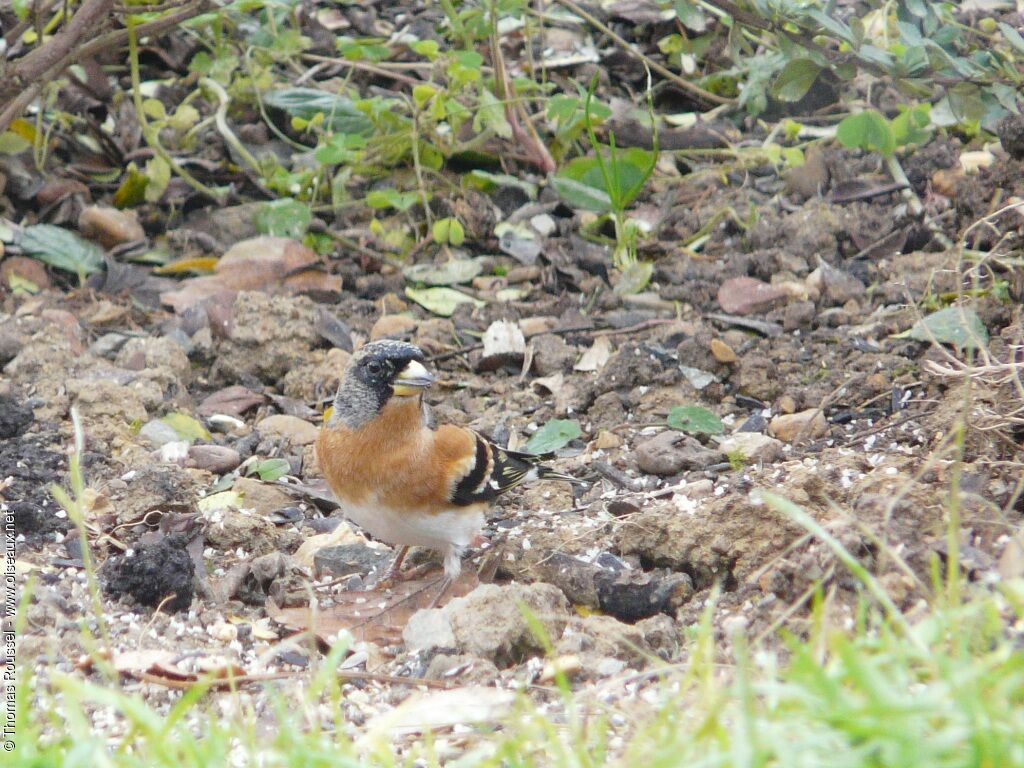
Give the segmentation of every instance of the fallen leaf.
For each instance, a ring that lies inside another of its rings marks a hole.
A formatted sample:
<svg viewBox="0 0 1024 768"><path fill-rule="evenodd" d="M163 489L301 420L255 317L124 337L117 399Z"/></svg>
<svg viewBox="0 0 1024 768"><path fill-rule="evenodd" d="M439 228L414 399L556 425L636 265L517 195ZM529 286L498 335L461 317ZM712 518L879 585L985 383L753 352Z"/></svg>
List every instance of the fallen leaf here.
<svg viewBox="0 0 1024 768"><path fill-rule="evenodd" d="M909 338L919 341L951 345L960 350L983 348L987 346L989 339L986 328L974 310L967 307L951 306L922 318L910 330L895 335L895 338Z"/></svg>
<svg viewBox="0 0 1024 768"><path fill-rule="evenodd" d="M580 359L574 366L574 370L584 372L592 372L601 370L610 358L612 353L610 341L607 336L599 336L595 340L592 346L582 355Z"/></svg>
<svg viewBox="0 0 1024 768"><path fill-rule="evenodd" d="M199 421L187 414L180 412L174 412L161 418L160 421L171 427L180 438L191 443L197 440L211 440L211 435Z"/></svg>
<svg viewBox="0 0 1024 768"><path fill-rule="evenodd" d="M375 717L366 725L365 730L358 743L368 746L380 739L390 739L399 734L419 733L431 730L499 721L509 712L517 696L513 691L481 686L466 686L452 689L411 696L398 706Z"/></svg>
<svg viewBox="0 0 1024 768"><path fill-rule="evenodd" d="M668 413L667 422L670 427L692 434L721 434L724 430L724 425L716 415L707 409L696 406L675 407Z"/></svg>
<svg viewBox="0 0 1024 768"><path fill-rule="evenodd" d="M485 302L479 300L459 291L445 287L416 288L409 286L405 290L406 296L435 314L445 317L451 316L459 304L466 303L471 303L478 308L485 306Z"/></svg>
<svg viewBox="0 0 1024 768"><path fill-rule="evenodd" d="M565 446L573 440L581 436L582 432L579 423L574 420L559 420L555 419L548 422L531 436L525 447L526 453L537 454L546 454L551 453Z"/></svg>
<svg viewBox="0 0 1024 768"><path fill-rule="evenodd" d="M447 286L470 282L483 272L483 267L478 259L452 259L441 265L430 265L426 264L412 265L405 267L402 272L409 281L430 286Z"/></svg>
<svg viewBox="0 0 1024 768"><path fill-rule="evenodd" d="M299 565L310 569L314 569L314 556L320 550L326 547L340 546L347 544L365 544L366 540L346 522L342 522L333 531L308 537L292 556L293 560Z"/></svg>
<svg viewBox="0 0 1024 768"><path fill-rule="evenodd" d="M101 270L104 263L103 252L98 246L63 228L47 224L40 224L25 228L20 241L20 246L25 253L55 268L77 274L83 284L88 276Z"/></svg>
<svg viewBox="0 0 1024 768"><path fill-rule="evenodd" d="M264 404L267 400L264 395L256 393L241 385L233 385L217 391L206 397L195 411L201 416L209 417L215 414L224 414L237 416L254 407Z"/></svg>

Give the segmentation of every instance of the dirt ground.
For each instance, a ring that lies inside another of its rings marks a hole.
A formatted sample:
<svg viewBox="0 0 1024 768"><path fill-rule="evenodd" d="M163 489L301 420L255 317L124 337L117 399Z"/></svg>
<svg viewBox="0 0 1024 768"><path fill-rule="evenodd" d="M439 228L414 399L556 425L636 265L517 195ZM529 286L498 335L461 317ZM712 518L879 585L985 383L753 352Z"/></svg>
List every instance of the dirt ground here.
<svg viewBox="0 0 1024 768"><path fill-rule="evenodd" d="M780 626L801 634L816 585L821 585L827 619L840 627L854 623L864 589L820 538L772 508L758 493L774 493L800 506L875 576L901 608L911 611L932 590L931 568L948 558L947 515L958 510L960 563L971 580L1016 567L1003 556L1024 515L1024 435L1012 382L957 379L957 351L902 336L943 296L980 288L972 305L989 332L991 361L1019 360L1022 334L1020 273L994 262L976 270L908 217L896 192L848 203L800 193L778 175L737 174L659 179L642 204L659 213L657 237L646 241L641 255L655 264L649 292L624 298L606 288L600 250L571 235L572 211L550 204L557 228L537 265L525 266L507 256L483 255L484 275L472 288L486 303L440 319L407 300L401 271L352 259L330 262L343 287L327 293L281 282L214 295L183 311L141 303L128 289L49 289L36 296L0 295L0 476L3 500L16 515L18 564L36 580L20 657L41 673L100 674L83 663L83 625L97 631L78 537L51 494L51 484L67 486L74 410L84 433L82 514L99 576L103 615L125 686L164 709L181 694L169 683L212 669L301 679L349 629L355 638L342 668L349 673L345 716L354 729L398 702L413 688L392 678L523 688L545 701L552 672L516 607L523 601L537 613L573 686L614 697L642 698L635 674L663 661L683 661L682 640L720 589L712 619L724 651L736 630L763 642ZM312 447L319 421L352 348L385 335L421 345L441 380L426 396L438 421L462 423L517 446L551 419L578 419L583 435L559 451L552 465L589 483L543 483L512 492L496 505L452 603L424 612L432 577L397 589L405 602L371 588L388 548L361 538L324 495ZM941 140L908 159L908 173L954 243L999 199L1024 198L1023 164L1004 156L944 197L933 189L932 177L955 163L959 147ZM494 369L476 347L481 334L497 320L516 321L528 340L526 354ZM723 419L725 434L689 436L664 423L672 407L702 405ZM758 214L748 231L727 221L715 227L698 254L677 244L726 206ZM827 150L822 157L832 183L875 178L874 161ZM287 460L287 478L263 483L255 469L274 457ZM1020 247L1021 215L1010 211L994 223ZM98 708L95 725L116 735L121 724ZM269 712L260 687L244 693L257 712ZM580 357L593 348L597 370L578 371ZM496 289L520 288L514 301L498 301ZM995 279L1008 282L1008 297L990 290ZM198 428L190 447L180 437Z"/></svg>

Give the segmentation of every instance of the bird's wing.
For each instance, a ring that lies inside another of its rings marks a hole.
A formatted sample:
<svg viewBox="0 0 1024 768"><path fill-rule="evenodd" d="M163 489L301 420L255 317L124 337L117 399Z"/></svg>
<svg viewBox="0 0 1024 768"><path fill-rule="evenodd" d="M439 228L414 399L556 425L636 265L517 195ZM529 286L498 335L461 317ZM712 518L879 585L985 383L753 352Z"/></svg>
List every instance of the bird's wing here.
<svg viewBox="0 0 1024 768"><path fill-rule="evenodd" d="M465 446L465 432L473 436L472 461L468 452L458 465L459 471L452 483L449 498L454 505L461 506L490 502L500 494L526 481L537 479L561 479L575 482L574 478L559 474L540 464L542 457L508 450L500 447L473 432L456 427L445 426L438 430L438 440L441 444L458 442Z"/></svg>

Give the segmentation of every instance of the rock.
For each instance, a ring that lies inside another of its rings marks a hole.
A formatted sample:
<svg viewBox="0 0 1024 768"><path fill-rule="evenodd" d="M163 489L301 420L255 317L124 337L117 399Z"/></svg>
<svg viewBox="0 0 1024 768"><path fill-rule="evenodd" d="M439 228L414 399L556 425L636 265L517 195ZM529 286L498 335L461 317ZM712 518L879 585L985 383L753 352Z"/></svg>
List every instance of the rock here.
<svg viewBox="0 0 1024 768"><path fill-rule="evenodd" d="M734 378L737 388L741 393L762 401L771 401L780 393L782 385L778 368L771 359L764 355L752 354L745 355L740 359L738 372Z"/></svg>
<svg viewBox="0 0 1024 768"><path fill-rule="evenodd" d="M181 534L171 534L153 544L143 545L122 555L111 557L100 571L103 588L106 594L114 598L127 594L143 605L154 607L160 606L163 611L176 612L188 609L193 599L194 564L186 549L187 539Z"/></svg>
<svg viewBox="0 0 1024 768"><path fill-rule="evenodd" d="M250 565L250 573L264 590L276 579L284 574L288 568L289 558L280 552L272 552L253 559Z"/></svg>
<svg viewBox="0 0 1024 768"><path fill-rule="evenodd" d="M454 599L443 608L419 611L413 616L402 633L408 649L423 651L451 650L489 660L499 667L506 667L520 662L529 655L543 653L544 645L534 636L519 607L523 603L534 615L549 639L553 640L560 637L568 619L569 604L562 592L554 586L542 583L523 585L513 583L508 585L483 584L465 597Z"/></svg>
<svg viewBox="0 0 1024 768"><path fill-rule="evenodd" d="M173 428L164 422L157 419L149 420L139 431L138 437L145 441L154 447L158 448L171 443L177 442L181 439Z"/></svg>
<svg viewBox="0 0 1024 768"><path fill-rule="evenodd" d="M187 216L184 223L184 228L207 234L226 247L237 242L256 237L259 233L255 223L255 216L266 205L262 201L226 207L213 206L197 209Z"/></svg>
<svg viewBox="0 0 1024 768"><path fill-rule="evenodd" d="M533 337L530 341L533 351L532 369L538 376L547 376L559 372L567 373L571 370L577 356L577 352L575 348L566 343L562 337L554 334L543 334Z"/></svg>
<svg viewBox="0 0 1024 768"><path fill-rule="evenodd" d="M830 178L830 172L822 150L817 146L813 146L805 152L803 164L790 168L785 174L785 188L787 192L800 198L807 199L821 194L827 188Z"/></svg>
<svg viewBox="0 0 1024 768"><path fill-rule="evenodd" d="M997 126L998 137L1003 148L1011 157L1017 160L1024 160L1024 117L1017 115L1008 115Z"/></svg>
<svg viewBox="0 0 1024 768"><path fill-rule="evenodd" d="M598 676L607 676L597 668L603 659L615 659L620 662L619 671L629 664L640 665L646 662L652 649L648 647L641 629L635 625L621 622L608 616L593 615L585 617L574 617L569 623L561 640L556 643L555 650L556 655L580 654L585 661L584 667L589 667L592 673L596 672Z"/></svg>
<svg viewBox="0 0 1024 768"><path fill-rule="evenodd" d="M812 408L797 413L780 415L772 419L769 425L769 433L776 438L784 442L791 443L798 439L814 439L822 437L828 433L828 424L821 410L816 408Z"/></svg>
<svg viewBox="0 0 1024 768"><path fill-rule="evenodd" d="M519 326L526 337L535 337L549 332L558 326L558 318L549 316L536 316L523 318L518 321Z"/></svg>
<svg viewBox="0 0 1024 768"><path fill-rule="evenodd" d="M243 550L247 555L254 556L264 555L278 550L278 531L272 523L252 512L236 510L230 507L207 513L208 524L205 531L206 541L211 545L225 551Z"/></svg>
<svg viewBox="0 0 1024 768"><path fill-rule="evenodd" d="M319 549L313 556L314 572L319 574L328 573L337 576L346 576L354 574L359 574L365 577L375 570L381 574L392 556L387 551L367 546L363 544L349 544L337 546L330 546Z"/></svg>
<svg viewBox="0 0 1024 768"><path fill-rule="evenodd" d="M784 414L792 414L796 412L798 407L796 400L792 395L787 393L778 398L777 405L778 409Z"/></svg>
<svg viewBox="0 0 1024 768"><path fill-rule="evenodd" d="M374 324L370 332L370 340L386 339L409 340L415 331L417 326L416 320L408 316L399 314L381 316Z"/></svg>
<svg viewBox="0 0 1024 768"><path fill-rule="evenodd" d="M104 442L109 441L115 434L126 431L133 422L144 422L148 415L139 392L136 388L119 385L109 380L87 381L80 379L72 379L67 382L67 391L77 408L91 438L96 438Z"/></svg>
<svg viewBox="0 0 1024 768"><path fill-rule="evenodd" d="M719 339L711 339L709 346L712 354L718 362L726 364L736 363L737 359L737 355L731 347L723 341Z"/></svg>
<svg viewBox="0 0 1024 768"><path fill-rule="evenodd" d="M673 475L685 470L704 469L711 465L725 461L725 457L721 452L706 448L694 438L674 430L667 430L639 445L635 451L635 456L639 467L644 473L664 476Z"/></svg>
<svg viewBox="0 0 1024 768"><path fill-rule="evenodd" d="M239 452L227 446L211 445L191 445L188 452L188 462L190 466L217 474L224 474L232 471L240 465L241 459Z"/></svg>
<svg viewBox="0 0 1024 768"><path fill-rule="evenodd" d="M309 445L315 442L319 433L318 427L298 417L284 414L280 414L267 417L258 422L256 427L262 436L284 440L289 446L302 446Z"/></svg>
<svg viewBox="0 0 1024 768"><path fill-rule="evenodd" d="M238 294L233 306L226 338L217 345L212 377L233 385L246 376L254 376L269 383L275 383L293 368L306 362L311 350L321 343L316 328L316 305L306 297L271 296L258 292L243 292Z"/></svg>
<svg viewBox="0 0 1024 768"><path fill-rule="evenodd" d="M22 256L7 256L5 259L0 251L0 284L4 289L17 287L18 280L30 282L40 290L46 290L53 286L43 263L35 259Z"/></svg>
<svg viewBox="0 0 1024 768"><path fill-rule="evenodd" d="M746 315L765 312L785 302L787 298L787 294L784 290L748 276L742 276L728 279L720 286L717 297L718 303L726 313L737 315Z"/></svg>
<svg viewBox="0 0 1024 768"><path fill-rule="evenodd" d="M860 280L822 260L819 267L808 275L806 280L809 290L816 290L820 291L823 306L842 306L851 300L860 301L866 294L866 288Z"/></svg>
<svg viewBox="0 0 1024 768"><path fill-rule="evenodd" d="M596 436L589 445L594 449L603 450L609 450L621 447L624 441L618 434L606 429L601 429Z"/></svg>
<svg viewBox="0 0 1024 768"><path fill-rule="evenodd" d="M261 516L268 515L277 510L292 505L292 496L276 487L253 478L238 477L232 486L232 490L241 494L243 508L252 510Z"/></svg>
<svg viewBox="0 0 1024 768"><path fill-rule="evenodd" d="M282 384L282 391L288 397L310 402L332 397L336 391L342 374L346 367L351 356L348 352L338 348L333 348L324 353L320 350L314 350L308 362L296 366L285 375Z"/></svg>
<svg viewBox="0 0 1024 768"><path fill-rule="evenodd" d="M145 240L145 233L134 212L103 206L93 205L83 209L78 220L78 228L84 236L98 241L107 249L126 243Z"/></svg>
<svg viewBox="0 0 1024 768"><path fill-rule="evenodd" d="M196 481L191 473L177 465L169 464L152 464L131 471L111 482L108 494L119 524L140 522L151 510L162 510L193 511L198 497Z"/></svg>
<svg viewBox="0 0 1024 768"><path fill-rule="evenodd" d="M783 327L785 331L791 332L798 329L809 328L816 315L816 307L813 301L798 301L787 305L784 310L783 315Z"/></svg>
<svg viewBox="0 0 1024 768"><path fill-rule="evenodd" d="M737 432L727 438L719 445L719 450L728 455L739 453L750 463L771 463L781 458L783 451L783 442L772 437L754 432Z"/></svg>
<svg viewBox="0 0 1024 768"><path fill-rule="evenodd" d="M120 348L115 359L116 364L129 370L142 371L151 374L158 369L163 369L165 376L173 377L181 387L192 380L192 367L187 355L180 345L168 337L145 338L129 338Z"/></svg>
<svg viewBox="0 0 1024 768"><path fill-rule="evenodd" d="M452 655L440 653L432 658L424 674L424 678L434 680L457 679L460 685L485 685L492 684L499 676L499 671L495 665L489 661L469 655Z"/></svg>

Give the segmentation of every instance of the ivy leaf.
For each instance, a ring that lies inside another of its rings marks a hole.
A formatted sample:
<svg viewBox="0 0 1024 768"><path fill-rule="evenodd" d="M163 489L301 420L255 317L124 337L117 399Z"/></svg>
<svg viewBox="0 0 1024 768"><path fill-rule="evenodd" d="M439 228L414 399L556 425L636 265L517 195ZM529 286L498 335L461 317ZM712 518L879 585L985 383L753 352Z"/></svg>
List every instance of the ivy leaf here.
<svg viewBox="0 0 1024 768"><path fill-rule="evenodd" d="M779 75L772 88L772 95L781 101L788 102L795 102L800 100L809 90L814 83L822 69L820 65L807 58L798 58L788 62Z"/></svg>
<svg viewBox="0 0 1024 768"><path fill-rule="evenodd" d="M104 263L103 251L100 247L63 228L47 224L39 224L25 228L19 245L25 253L55 268L74 273L78 275L80 283L83 284L88 276L101 271Z"/></svg>
<svg viewBox="0 0 1024 768"><path fill-rule="evenodd" d="M525 447L526 452L539 455L550 453L564 447L573 440L579 437L582 433L579 423L574 420L552 420L547 423L531 436Z"/></svg>
<svg viewBox="0 0 1024 768"><path fill-rule="evenodd" d="M312 214L308 206L291 198L283 198L265 203L259 207L254 216L254 224L259 232L267 235L299 239L306 233L312 219Z"/></svg>
<svg viewBox="0 0 1024 768"><path fill-rule="evenodd" d="M707 409L696 406L674 407L668 415L667 422L670 427L683 431L689 434L720 434L724 432L724 426L720 419L712 412Z"/></svg>
<svg viewBox="0 0 1024 768"><path fill-rule="evenodd" d="M986 328L974 310L967 307L951 306L931 314L921 319L909 330L895 336L898 338L908 338L920 341L951 345L961 350L984 348L988 344L989 338Z"/></svg>
<svg viewBox="0 0 1024 768"><path fill-rule="evenodd" d="M261 481L269 483L273 482L288 474L291 470L290 464L288 460L283 458L272 458L249 466L247 470L247 475L257 475Z"/></svg>

